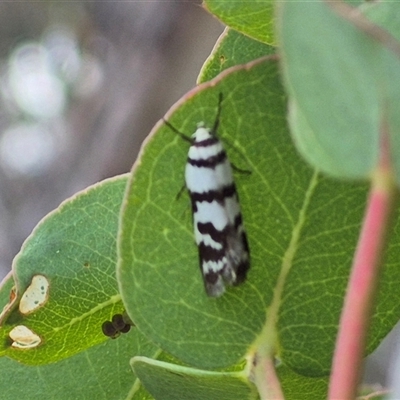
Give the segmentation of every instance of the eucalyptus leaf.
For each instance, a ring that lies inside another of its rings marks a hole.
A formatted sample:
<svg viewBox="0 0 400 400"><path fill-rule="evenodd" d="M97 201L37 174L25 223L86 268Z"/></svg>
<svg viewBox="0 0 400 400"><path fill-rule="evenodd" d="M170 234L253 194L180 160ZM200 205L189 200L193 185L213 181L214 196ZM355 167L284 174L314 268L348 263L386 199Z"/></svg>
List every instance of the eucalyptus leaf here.
<svg viewBox="0 0 400 400"><path fill-rule="evenodd" d="M0 368L2 372L2 377L0 385L1 396L2 400L13 400L17 398L33 400L85 400L89 399L108 400L119 400L124 398L134 400L149 400L154 398L146 392L130 368L129 360L132 355L140 353L152 356L157 354L157 349L146 341L137 331L132 331L116 340L110 340L86 350L74 356L49 365L31 366L23 365L16 361L5 357L0 358Z"/></svg>
<svg viewBox="0 0 400 400"><path fill-rule="evenodd" d="M379 141L383 104L383 99L379 84L384 72L381 65L382 47L374 40L352 24L335 13L326 1L308 3L296 2L278 3L279 10L277 23L280 40L283 70L287 89L297 109L291 116L301 116L301 121L297 118L289 118L294 137L303 156L315 167L337 177L356 178L368 178L378 161ZM308 144L302 145L303 140Z"/></svg>
<svg viewBox="0 0 400 400"><path fill-rule="evenodd" d="M275 52L275 47L261 42L251 38L233 29L226 28L219 38L211 54L204 64L201 70L197 81L200 83L206 82L217 76L221 72L224 70L239 64L243 64L264 56L272 54Z"/></svg>
<svg viewBox="0 0 400 400"><path fill-rule="evenodd" d="M270 0L237 1L239 2L214 0L205 0L204 4L207 10L216 16L228 26L253 38L268 44L273 44L274 39L273 14L274 10L273 6L274 2Z"/></svg>
<svg viewBox="0 0 400 400"><path fill-rule="evenodd" d="M250 245L252 262L247 281L243 285L229 289L220 299L210 299L205 294L194 243L189 201L185 195L175 199L183 186L183 174L188 148L186 143L162 123L158 124L144 146L128 186L121 219L118 273L121 294L130 316L142 331L163 349L190 365L201 368L227 367L243 359L263 338L265 321L274 309L276 321L273 325L279 342L279 357L282 363L300 375L309 376L323 376L329 373L341 308L365 205L367 185L336 181L322 176L303 162L294 149L285 121L286 103L275 59L270 58L227 70L211 81L200 86L167 113L166 117L173 126L190 135L200 120L211 126L215 118L219 93L224 94L219 132L219 136L226 145L229 159L238 167L252 171L250 175L237 173L235 177ZM400 312L394 297L387 294L379 303L379 319L374 319L369 345L370 352L396 323L394 308ZM393 262L385 271L383 284L389 284L392 295L394 288L389 282L399 280L398 265L391 247L388 256Z"/></svg>
<svg viewBox="0 0 400 400"><path fill-rule="evenodd" d="M248 382L242 372L213 372L200 370L166 363L142 357L134 357L131 364L133 369L147 390L158 400L173 400L177 399L204 400L225 400L259 399L258 394L254 386Z"/></svg>
<svg viewBox="0 0 400 400"><path fill-rule="evenodd" d="M400 185L400 116L398 111L400 104L400 23L398 17L400 13L400 4L397 2L384 2L373 4L367 4L362 7L363 13L368 19L379 27L385 32L389 32L391 36L386 37L381 44L383 46L382 55L382 66L383 70L382 74L379 78L385 77L385 80L381 79L379 81L381 91L385 94L384 115L387 119L387 127L390 137L390 141L392 160L396 174L397 183Z"/></svg>
<svg viewBox="0 0 400 400"><path fill-rule="evenodd" d="M327 397L328 385L329 381L328 377L320 377L312 378L297 374L291 369L284 365L279 365L276 370L280 382L285 396L285 400L320 400Z"/></svg>
<svg viewBox="0 0 400 400"><path fill-rule="evenodd" d="M18 305L2 315L0 334L3 343L0 354L28 364L45 364L65 358L108 340L101 331L101 322L111 319L111 315L123 312L124 308L119 295L115 274L116 262L116 239L118 228L118 218L127 179L126 175L104 181L87 189L61 204L59 208L45 217L38 225L27 239L13 263L13 279L16 284ZM48 297L44 305L27 314L21 306L21 300L36 276L42 276L48 283ZM25 327L35 335L40 336L40 345L23 350L14 347L12 330L19 325ZM10 293L9 285L4 285L1 290L5 298Z"/></svg>

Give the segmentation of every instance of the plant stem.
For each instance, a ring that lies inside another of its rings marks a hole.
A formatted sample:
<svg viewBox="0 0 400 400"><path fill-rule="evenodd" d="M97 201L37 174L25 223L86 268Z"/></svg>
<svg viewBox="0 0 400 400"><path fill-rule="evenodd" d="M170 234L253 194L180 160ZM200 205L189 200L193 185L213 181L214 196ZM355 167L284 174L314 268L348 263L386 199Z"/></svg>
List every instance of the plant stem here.
<svg viewBox="0 0 400 400"><path fill-rule="evenodd" d="M356 396L358 383L362 369L364 351L374 297L378 282L382 253L384 248L386 233L388 229L391 213L394 203L395 187L390 165L389 149L387 137L382 142L381 159L376 172L373 177L364 221L356 251L341 317L332 368L329 395L329 400L353 400Z"/></svg>
<svg viewBox="0 0 400 400"><path fill-rule="evenodd" d="M260 357L256 356L255 360L256 364L253 370L253 380L256 386L261 400L284 400L284 396L281 387L280 382L277 376L276 372L273 358L264 356Z"/></svg>

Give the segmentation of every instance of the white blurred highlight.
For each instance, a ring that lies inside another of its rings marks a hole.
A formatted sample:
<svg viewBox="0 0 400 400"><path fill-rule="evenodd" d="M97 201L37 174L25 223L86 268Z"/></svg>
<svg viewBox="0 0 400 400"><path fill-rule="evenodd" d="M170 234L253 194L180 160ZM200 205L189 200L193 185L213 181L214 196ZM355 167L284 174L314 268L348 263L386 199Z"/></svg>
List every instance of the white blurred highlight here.
<svg viewBox="0 0 400 400"><path fill-rule="evenodd" d="M53 72L49 57L47 51L42 45L34 43L28 43L19 47L15 50L10 58L8 81L10 93L12 97L21 110L30 115L37 118L52 118L61 114L64 109L66 101L65 85Z"/></svg>
<svg viewBox="0 0 400 400"><path fill-rule="evenodd" d="M54 160L58 153L55 138L48 129L44 125L36 123L18 123L9 127L3 134L0 140L0 159L2 166L9 174L13 174L17 173L22 175L33 176L42 174Z"/></svg>

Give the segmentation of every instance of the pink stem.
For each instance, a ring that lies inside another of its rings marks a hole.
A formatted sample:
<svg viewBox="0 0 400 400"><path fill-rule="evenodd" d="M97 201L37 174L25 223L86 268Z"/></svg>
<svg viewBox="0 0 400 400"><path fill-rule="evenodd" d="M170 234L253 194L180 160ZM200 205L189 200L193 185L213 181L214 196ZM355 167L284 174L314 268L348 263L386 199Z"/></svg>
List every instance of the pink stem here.
<svg viewBox="0 0 400 400"><path fill-rule="evenodd" d="M365 217L355 255L341 318L332 368L329 395L329 400L353 400L356 396L362 365L366 340L375 291L378 281L381 257L385 242L385 238L393 202L394 187L390 169L388 145L386 140L382 147L381 161L377 172L372 181Z"/></svg>
<svg viewBox="0 0 400 400"><path fill-rule="evenodd" d="M284 397L280 383L275 370L274 361L270 356L258 358L255 368L253 370L253 380L258 390L260 400L284 400Z"/></svg>

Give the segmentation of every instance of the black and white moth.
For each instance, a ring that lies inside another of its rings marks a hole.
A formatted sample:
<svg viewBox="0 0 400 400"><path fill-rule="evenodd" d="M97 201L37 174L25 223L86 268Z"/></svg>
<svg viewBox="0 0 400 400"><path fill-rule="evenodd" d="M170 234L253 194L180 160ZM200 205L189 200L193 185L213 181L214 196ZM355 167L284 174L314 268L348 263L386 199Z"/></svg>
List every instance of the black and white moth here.
<svg viewBox="0 0 400 400"><path fill-rule="evenodd" d="M189 150L185 172L185 183L191 200L195 241L198 247L200 262L200 266L207 294L212 297L221 296L225 290L225 284L238 285L244 281L250 266L249 248L246 234L243 225L238 196L233 178L232 168L221 142L216 135L221 111L222 94L220 94L216 118L212 129L207 129L203 123L199 123L195 132L190 138L165 121L166 125L191 144Z"/></svg>

